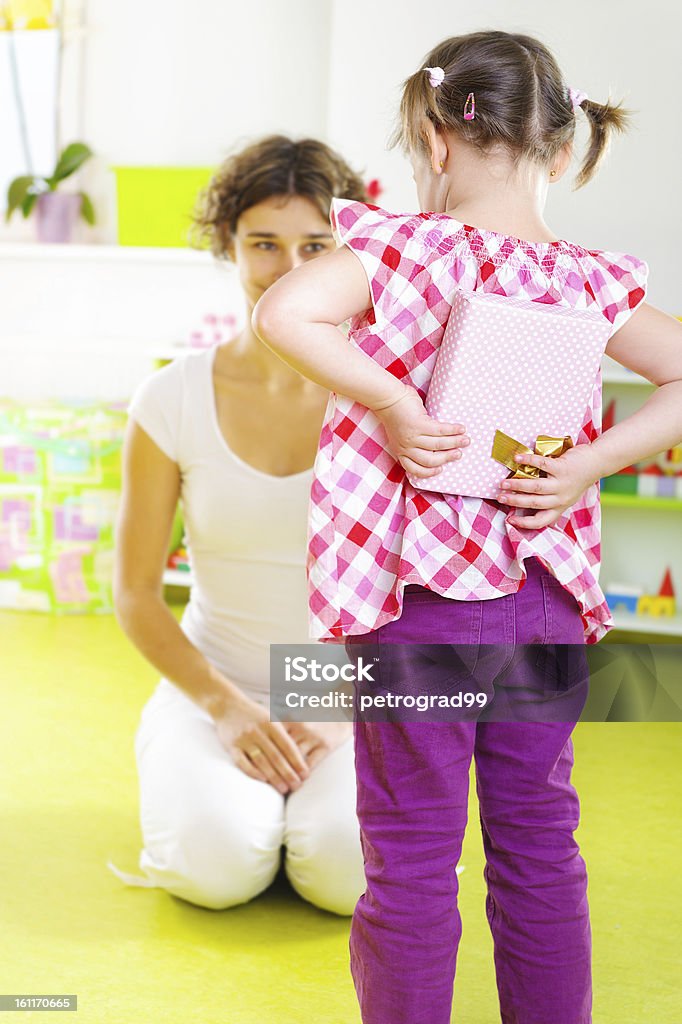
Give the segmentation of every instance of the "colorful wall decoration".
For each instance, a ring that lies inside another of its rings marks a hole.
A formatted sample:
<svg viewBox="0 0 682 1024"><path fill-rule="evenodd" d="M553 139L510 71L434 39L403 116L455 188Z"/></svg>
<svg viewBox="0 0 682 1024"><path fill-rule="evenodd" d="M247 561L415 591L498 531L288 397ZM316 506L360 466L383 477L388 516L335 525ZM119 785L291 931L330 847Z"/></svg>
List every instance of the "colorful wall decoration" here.
<svg viewBox="0 0 682 1024"><path fill-rule="evenodd" d="M113 560L114 527L120 489L120 453L127 416L124 405L88 405L52 403L33 408L0 399L0 608L68 613L113 611L111 587Z"/></svg>

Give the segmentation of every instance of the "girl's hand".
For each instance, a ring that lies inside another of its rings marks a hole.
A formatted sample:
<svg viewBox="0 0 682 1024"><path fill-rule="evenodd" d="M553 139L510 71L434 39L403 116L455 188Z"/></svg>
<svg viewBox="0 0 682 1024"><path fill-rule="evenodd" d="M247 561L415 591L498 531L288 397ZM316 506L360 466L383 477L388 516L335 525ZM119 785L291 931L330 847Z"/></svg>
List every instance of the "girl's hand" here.
<svg viewBox="0 0 682 1024"><path fill-rule="evenodd" d="M289 735L296 743L304 757L309 768L313 768L345 741L352 736L352 724L347 722L284 722L283 725Z"/></svg>
<svg viewBox="0 0 682 1024"><path fill-rule="evenodd" d="M558 520L565 510L574 504L588 488L601 477L599 461L590 444L581 444L568 450L559 457L549 458L536 455L518 455L514 457L517 462L533 466L547 473L546 477L531 479L508 479L501 483L497 501L522 509L540 509L534 514L509 515L508 522L520 529L538 529L552 524Z"/></svg>
<svg viewBox="0 0 682 1024"><path fill-rule="evenodd" d="M420 478L428 478L438 475L443 465L461 457L460 449L470 443L462 424L442 423L429 417L419 394L413 388L405 386L403 394L387 408L373 410L384 426L388 438L389 450L407 473Z"/></svg>
<svg viewBox="0 0 682 1024"><path fill-rule="evenodd" d="M231 700L228 708L219 716L214 719L220 741L240 769L251 777L270 784L283 795L298 788L309 774L309 768L305 758L294 739L287 731L282 723L269 721L268 711L244 695L240 695L237 699Z"/></svg>

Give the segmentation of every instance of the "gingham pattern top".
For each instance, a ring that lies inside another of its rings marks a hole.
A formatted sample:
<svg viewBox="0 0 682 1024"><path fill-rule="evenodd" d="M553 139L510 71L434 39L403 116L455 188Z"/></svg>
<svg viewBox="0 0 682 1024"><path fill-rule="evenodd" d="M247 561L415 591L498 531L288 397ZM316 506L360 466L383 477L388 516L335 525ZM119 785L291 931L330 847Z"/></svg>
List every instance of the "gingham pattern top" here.
<svg viewBox="0 0 682 1024"><path fill-rule="evenodd" d="M410 485L400 464L387 452L384 428L374 413L343 395L330 395L313 474L307 567L312 637L330 641L368 632L401 616L403 587L414 583L456 600L489 600L517 591L525 580L524 560L535 556L579 602L587 642L597 642L611 626L610 612L598 583L600 559L600 511L598 483L594 485L549 528L520 531L508 522L511 509L492 500L417 490ZM648 264L629 254L586 249L566 241L535 243L463 224L444 214L393 214L367 204L335 198L332 204L332 225L338 244L347 244L363 264L370 285L373 307L350 320L349 341L424 397L449 315L454 289L479 290L602 312L616 332L645 298ZM599 373L577 443L591 442L601 431L601 378Z"/></svg>

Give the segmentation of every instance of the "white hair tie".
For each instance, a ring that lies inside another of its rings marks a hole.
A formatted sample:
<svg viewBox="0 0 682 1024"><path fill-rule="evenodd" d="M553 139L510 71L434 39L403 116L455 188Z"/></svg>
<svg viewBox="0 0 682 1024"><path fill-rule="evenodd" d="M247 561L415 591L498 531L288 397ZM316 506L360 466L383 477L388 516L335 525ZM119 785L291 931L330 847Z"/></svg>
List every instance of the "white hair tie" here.
<svg viewBox="0 0 682 1024"><path fill-rule="evenodd" d="M588 94L570 86L568 90L574 113L576 113L581 107L582 102L586 99L588 99Z"/></svg>
<svg viewBox="0 0 682 1024"><path fill-rule="evenodd" d="M434 67L430 68L424 68L425 72L429 74L429 79L430 85L434 88L438 88L443 82L445 75L444 69L440 67Z"/></svg>

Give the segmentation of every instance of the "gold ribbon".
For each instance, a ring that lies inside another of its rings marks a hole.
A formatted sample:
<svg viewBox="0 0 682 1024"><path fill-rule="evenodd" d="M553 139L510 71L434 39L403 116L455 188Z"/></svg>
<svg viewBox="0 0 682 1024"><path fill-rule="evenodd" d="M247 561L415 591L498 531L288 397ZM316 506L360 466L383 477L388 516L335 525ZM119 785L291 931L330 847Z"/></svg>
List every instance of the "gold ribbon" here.
<svg viewBox="0 0 682 1024"><path fill-rule="evenodd" d="M511 470L508 478L535 478L546 475L534 466L514 462L515 454L530 455L534 454L546 457L558 457L574 446L571 438L568 434L562 438L545 435L538 435L534 451L522 443L500 431L496 430L491 454L493 458Z"/></svg>

